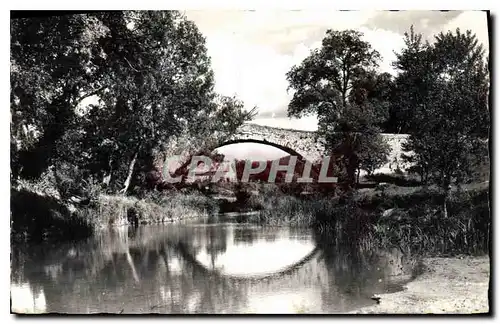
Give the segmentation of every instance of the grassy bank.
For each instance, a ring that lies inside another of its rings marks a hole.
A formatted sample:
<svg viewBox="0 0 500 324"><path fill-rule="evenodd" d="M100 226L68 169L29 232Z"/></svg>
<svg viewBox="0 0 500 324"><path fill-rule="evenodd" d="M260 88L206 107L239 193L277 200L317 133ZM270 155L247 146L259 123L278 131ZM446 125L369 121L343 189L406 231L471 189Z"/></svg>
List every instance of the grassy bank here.
<svg viewBox="0 0 500 324"><path fill-rule="evenodd" d="M66 204L56 197L33 192L26 189L11 189L11 237L14 242L32 241L34 242L47 240L56 241L76 240L88 237L98 228L106 226L117 226L133 223L150 224L171 222L185 219L206 217L218 213L218 206L215 200L196 192L186 193L180 193L176 192L159 194L151 194L140 199L136 197L102 195L85 205L72 205Z"/></svg>
<svg viewBox="0 0 500 324"><path fill-rule="evenodd" d="M143 224L166 223L186 219L208 217L218 213L218 206L215 200L196 192L186 193L171 192L153 195L142 198L118 196L101 196L99 200L94 223L99 226L114 225L122 225L135 222Z"/></svg>
<svg viewBox="0 0 500 324"><path fill-rule="evenodd" d="M337 199L322 197L298 197L284 194L271 185L263 185L258 192L250 197L247 204L261 210L260 214L255 216L250 220L269 225L311 226L322 232L326 233L334 239L336 245L361 245L367 249L380 247L399 246L406 252L424 255L482 254L489 250L491 223L488 190L488 184L480 186L473 186L469 189L453 190L447 205L448 215L445 219L442 208L444 196L438 191L431 188L390 186L383 189L367 189L358 191L351 199L341 202Z"/></svg>
<svg viewBox="0 0 500 324"><path fill-rule="evenodd" d="M366 222L372 226L367 232L368 241L374 241L381 246L396 245L402 246L405 250L420 254L440 255L471 254L482 254L488 252L491 236L491 217L489 203L489 188L483 186L469 190L454 190L447 204L448 218L443 214L443 205L444 197L442 193L431 189L422 189L404 194L398 193L383 193L369 197L363 197L354 203L364 211L373 211Z"/></svg>

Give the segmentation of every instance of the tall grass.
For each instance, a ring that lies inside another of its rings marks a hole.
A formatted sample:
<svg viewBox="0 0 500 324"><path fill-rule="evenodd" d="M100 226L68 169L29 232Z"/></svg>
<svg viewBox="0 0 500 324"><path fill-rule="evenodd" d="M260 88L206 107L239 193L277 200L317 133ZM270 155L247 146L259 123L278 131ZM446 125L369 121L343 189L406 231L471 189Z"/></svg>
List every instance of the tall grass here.
<svg viewBox="0 0 500 324"><path fill-rule="evenodd" d="M214 200L197 192L185 193L171 192L173 193L151 194L141 200L135 197L111 196L102 196L99 200L94 222L100 226L107 225L123 225L131 222L130 215L134 215L139 223L147 224L171 222L184 219L203 217L208 217L218 213L218 205Z"/></svg>
<svg viewBox="0 0 500 324"><path fill-rule="evenodd" d="M171 222L184 219L208 217L218 213L218 206L215 200L196 192L186 193L176 193L151 194L147 197L140 199L133 197L103 195L84 206L69 206L62 203L60 199L52 196L38 194L24 189L11 189L11 237L14 242L29 241L54 240L63 241L80 239L89 237L98 227L124 225L133 222L147 224Z"/></svg>
<svg viewBox="0 0 500 324"><path fill-rule="evenodd" d="M317 222L317 218L323 215L332 215L337 201L327 198L307 199L303 197L285 194L280 188L273 184L262 184L258 189L258 193L251 196L248 200L247 205L252 208L261 210L259 215L254 217L259 221L268 225L285 225L309 227L313 226Z"/></svg>
<svg viewBox="0 0 500 324"><path fill-rule="evenodd" d="M447 254L451 255L463 253L470 254L479 254L488 252L490 242L491 220L488 197L488 193L484 191L475 192L455 192L448 203L448 217L445 218L440 205L435 203L442 201L443 197L428 200L405 209L396 207L388 216L378 218L374 228L374 235L382 245L397 243L416 253L423 254Z"/></svg>
<svg viewBox="0 0 500 324"><path fill-rule="evenodd" d="M359 193L349 200L339 204L338 198L318 197L310 199L287 195L271 185L263 185L257 194L250 197L248 204L261 209L260 214L250 219L268 225L310 226L332 237L335 246L355 245L367 250L397 246L409 253L436 255L471 254L480 254L489 251L491 223L488 192L486 187L479 187L472 190L454 190L448 202L448 218L444 217L442 210L443 194L434 189L390 187L383 191L370 190Z"/></svg>
<svg viewBox="0 0 500 324"><path fill-rule="evenodd" d="M422 190L406 195L398 195L391 200L391 196L379 197L353 202L354 207L347 222L342 222L343 232L354 238L361 244L380 247L389 246L400 246L405 252L423 255L483 254L489 251L491 223L488 192L484 190L472 191L457 191L453 192L448 202L448 217L445 218L442 208L443 195L435 191ZM351 222L361 223L356 225Z"/></svg>

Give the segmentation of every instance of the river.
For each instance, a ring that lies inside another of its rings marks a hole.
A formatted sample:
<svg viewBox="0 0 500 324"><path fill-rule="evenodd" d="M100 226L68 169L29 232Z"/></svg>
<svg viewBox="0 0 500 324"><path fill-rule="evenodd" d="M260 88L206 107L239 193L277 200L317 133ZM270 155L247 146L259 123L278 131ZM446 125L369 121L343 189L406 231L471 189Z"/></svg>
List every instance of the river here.
<svg viewBox="0 0 500 324"><path fill-rule="evenodd" d="M125 314L150 313L267 313L344 313L375 304L371 297L376 294L400 291L411 278L401 263L401 253L396 249L385 251L362 251L347 247L336 247L331 244L328 235L321 235L309 229L259 226L242 222L236 218L222 219L215 222L202 221L173 224L115 228L102 230L90 239L74 243L13 246L11 260L11 289L12 311L22 313L121 313Z"/></svg>

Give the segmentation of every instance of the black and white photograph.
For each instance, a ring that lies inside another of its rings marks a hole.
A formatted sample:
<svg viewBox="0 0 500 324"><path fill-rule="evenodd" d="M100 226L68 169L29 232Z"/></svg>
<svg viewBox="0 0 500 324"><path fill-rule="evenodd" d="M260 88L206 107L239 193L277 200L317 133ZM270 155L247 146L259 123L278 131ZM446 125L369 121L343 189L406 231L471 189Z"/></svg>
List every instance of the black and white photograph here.
<svg viewBox="0 0 500 324"><path fill-rule="evenodd" d="M207 10L10 11L10 312L17 315L188 314L373 315L491 314L493 233L491 197L492 71L492 18L489 10L396 10L270 9L215 9Z"/></svg>

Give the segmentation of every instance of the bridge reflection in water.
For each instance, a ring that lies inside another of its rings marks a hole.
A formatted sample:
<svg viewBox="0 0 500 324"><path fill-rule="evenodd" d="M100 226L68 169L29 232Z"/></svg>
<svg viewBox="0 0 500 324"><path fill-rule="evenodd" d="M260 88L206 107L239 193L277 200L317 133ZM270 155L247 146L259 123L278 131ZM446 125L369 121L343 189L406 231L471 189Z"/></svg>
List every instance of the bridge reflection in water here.
<svg viewBox="0 0 500 324"><path fill-rule="evenodd" d="M277 228L264 228L251 225L250 224L193 224L140 227L136 229L123 228L106 231L88 241L75 244L13 248L11 290L12 310L22 312L94 313L108 312L137 313L295 313L302 312L325 313L347 312L373 303L370 297L375 293L399 290L410 277L401 271L401 265L393 255L385 253L351 251L332 247L327 240L307 229ZM22 298L19 287L24 287Z"/></svg>

